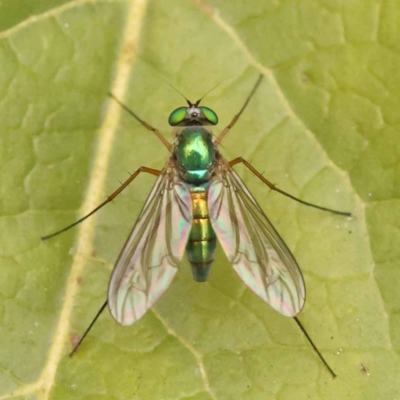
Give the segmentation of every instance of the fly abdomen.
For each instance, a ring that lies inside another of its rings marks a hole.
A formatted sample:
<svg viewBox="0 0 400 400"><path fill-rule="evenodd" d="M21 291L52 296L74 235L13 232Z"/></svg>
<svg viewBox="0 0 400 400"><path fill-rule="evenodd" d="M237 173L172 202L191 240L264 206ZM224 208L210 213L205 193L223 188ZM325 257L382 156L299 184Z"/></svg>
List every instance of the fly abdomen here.
<svg viewBox="0 0 400 400"><path fill-rule="evenodd" d="M191 230L186 248L188 259L191 265L194 281L203 282L207 281L210 268L215 256L216 242L216 235L212 227L209 217L207 199L207 191L191 191L191 195L193 211L193 221Z"/></svg>

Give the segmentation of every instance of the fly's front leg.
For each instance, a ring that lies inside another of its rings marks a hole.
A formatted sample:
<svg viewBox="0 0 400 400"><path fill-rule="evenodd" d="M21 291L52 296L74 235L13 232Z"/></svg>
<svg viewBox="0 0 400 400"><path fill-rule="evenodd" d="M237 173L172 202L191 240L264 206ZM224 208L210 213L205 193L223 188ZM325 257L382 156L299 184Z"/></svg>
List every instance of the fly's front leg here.
<svg viewBox="0 0 400 400"><path fill-rule="evenodd" d="M253 88L239 112L235 115L231 122L226 126L218 136L216 140L217 143L220 144L222 140L234 126L248 105L251 99L258 88L263 78L263 74L260 74Z"/></svg>
<svg viewBox="0 0 400 400"><path fill-rule="evenodd" d="M48 235L42 237L41 240L46 240L58 235L68 230L82 222L90 216L99 210L108 203L110 202L124 190L141 172L145 172L157 176L159 176L162 172L151 168L141 166L138 170L137 170L115 191L102 203L93 210L86 215L70 225L60 230Z"/></svg>
<svg viewBox="0 0 400 400"><path fill-rule="evenodd" d="M331 209L307 202L296 197L280 189L270 182L247 161L241 157L238 157L228 163L232 167L237 164L242 163L261 180L265 184L270 187L270 189L280 193L302 204L319 209L325 211L331 212L337 214L350 217L352 213L348 212L340 211Z"/></svg>
<svg viewBox="0 0 400 400"><path fill-rule="evenodd" d="M154 133L157 137L163 144L168 150L170 152L172 151L172 147L173 147L165 138L158 129L155 128L142 119L116 97L110 92L109 95L111 97L127 112L132 116L139 122L148 130Z"/></svg>

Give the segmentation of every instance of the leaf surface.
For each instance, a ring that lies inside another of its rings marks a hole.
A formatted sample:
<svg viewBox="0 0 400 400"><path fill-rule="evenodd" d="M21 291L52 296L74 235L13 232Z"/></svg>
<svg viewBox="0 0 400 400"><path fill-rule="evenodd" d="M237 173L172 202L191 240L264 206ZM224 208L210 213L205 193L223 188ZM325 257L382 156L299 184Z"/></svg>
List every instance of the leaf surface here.
<svg viewBox="0 0 400 400"><path fill-rule="evenodd" d="M0 5L0 112L2 127L0 134L0 257L2 277L0 281L0 399L80 400L169 399L193 400L328 399L399 399L400 299L398 284L400 280L399 123L400 7L395 0L243 1L144 1L56 0L21 2ZM275 312L242 284L219 248L208 284L194 283L186 259L169 290L142 320L130 327L121 327L104 312L77 354L71 359L67 355L105 300L111 268L155 180L143 174L112 203L77 228L44 243L39 238L70 223L100 203L140 165L161 169L169 155L160 142L106 96L110 90L146 121L161 130L171 142L173 138L167 123L168 114L185 101L161 79L165 79L194 101L220 81L224 81L202 101L218 113L221 130L239 110L260 73L266 78L244 114L219 149L229 159L241 156L282 189L305 200L354 213L352 220L308 208L272 192L241 166L237 170L297 258L307 283L307 303L299 317L338 377L333 381L293 321Z"/></svg>

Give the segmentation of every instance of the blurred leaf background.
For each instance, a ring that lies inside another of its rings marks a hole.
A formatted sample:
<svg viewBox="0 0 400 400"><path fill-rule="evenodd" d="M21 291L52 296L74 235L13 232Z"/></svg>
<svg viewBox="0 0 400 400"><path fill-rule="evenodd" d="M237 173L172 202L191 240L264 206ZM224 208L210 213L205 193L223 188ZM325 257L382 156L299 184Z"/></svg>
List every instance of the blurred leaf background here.
<svg viewBox="0 0 400 400"><path fill-rule="evenodd" d="M400 112L400 3L394 0L350 0L186 1L23 0L0 3L0 272L0 399L97 399L263 400L268 399L400 399L400 290L400 204L399 200ZM221 150L228 159L243 155L280 188L311 202L353 212L354 218L348 219L310 209L272 192L241 167L237 169L297 258L307 281L308 299L300 318L339 378L332 379L292 320L281 316L244 287L219 249L208 284L193 283L188 263L184 260L175 281L153 310L132 327L121 327L104 312L75 358L67 356L105 299L111 268L155 179L142 175L112 203L78 228L44 243L39 237L62 227L100 202L141 165L161 169L169 156L158 140L105 96L110 89L144 119L173 138L166 120L172 109L182 105L182 98L162 80L167 80L194 101L214 85L228 78L203 101L219 114L221 130L241 106L260 72L266 78L240 121L222 144Z"/></svg>

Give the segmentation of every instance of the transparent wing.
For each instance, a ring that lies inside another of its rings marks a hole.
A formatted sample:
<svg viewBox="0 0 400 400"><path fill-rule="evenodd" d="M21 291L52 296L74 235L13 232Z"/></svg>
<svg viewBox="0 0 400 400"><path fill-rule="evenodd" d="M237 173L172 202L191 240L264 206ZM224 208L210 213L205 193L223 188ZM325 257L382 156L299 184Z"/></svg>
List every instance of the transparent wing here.
<svg viewBox="0 0 400 400"><path fill-rule="evenodd" d="M244 282L259 296L281 314L293 317L299 313L305 303L305 284L299 267L294 257L244 184L234 170L224 161L219 170L216 178L210 186L208 200L211 223L228 258L232 263L234 268Z"/></svg>
<svg viewBox="0 0 400 400"><path fill-rule="evenodd" d="M134 227L119 256L111 276L108 293L108 303L112 316L120 323L124 325L132 324L143 316L149 308L153 305L169 286L177 270L177 265L184 253L192 222L192 212L190 192L186 184L179 179L174 169L167 167L157 180L140 214Z"/></svg>

